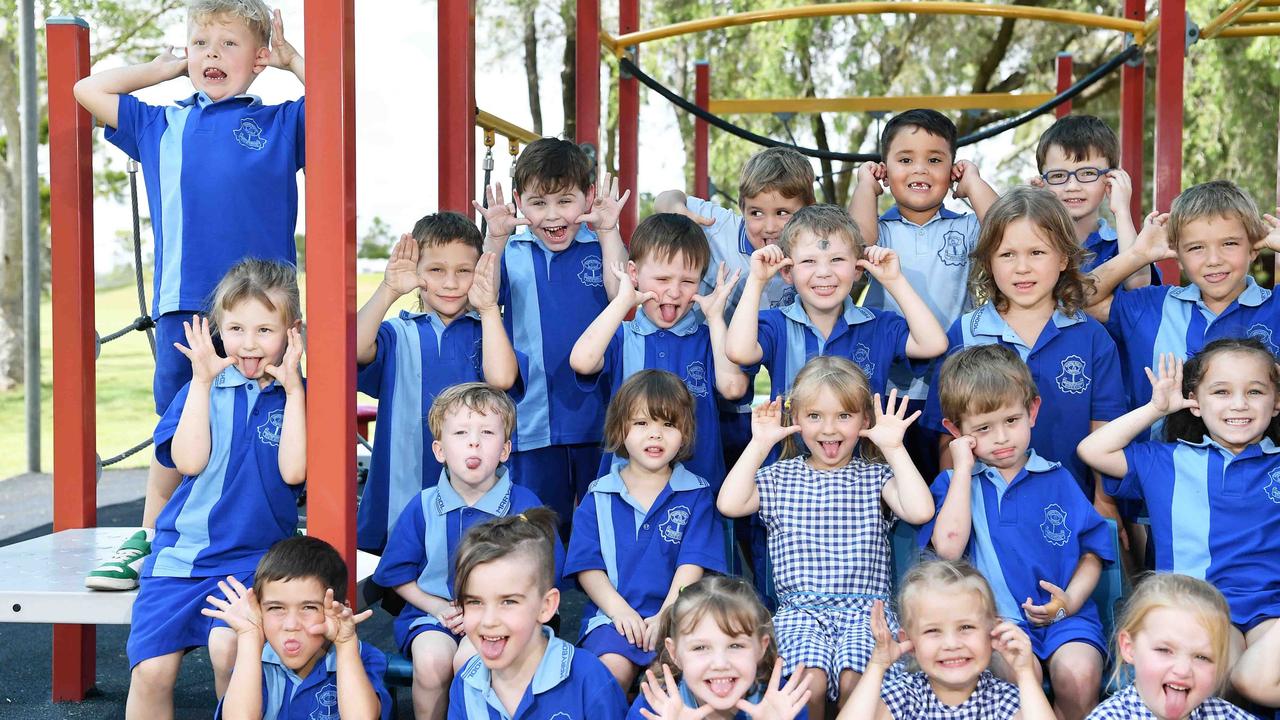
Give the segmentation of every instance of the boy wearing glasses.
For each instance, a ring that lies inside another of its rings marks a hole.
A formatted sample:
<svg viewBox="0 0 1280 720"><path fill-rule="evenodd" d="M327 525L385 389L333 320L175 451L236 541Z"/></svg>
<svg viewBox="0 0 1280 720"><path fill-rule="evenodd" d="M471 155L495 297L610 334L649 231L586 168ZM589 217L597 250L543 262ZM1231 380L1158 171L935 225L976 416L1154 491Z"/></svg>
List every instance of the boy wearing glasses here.
<svg viewBox="0 0 1280 720"><path fill-rule="evenodd" d="M1062 201L1074 223L1077 239L1091 255L1080 268L1087 273L1131 246L1137 235L1130 211L1132 188L1129 175L1119 167L1119 141L1113 130L1100 118L1089 115L1069 115L1059 119L1040 137L1036 153L1037 168L1040 175L1029 182L1034 186L1047 188ZM1138 271L1124 281L1124 288L1131 289L1161 282L1153 264L1148 270ZM1115 218L1114 228L1100 214L1104 200L1109 200L1109 207Z"/></svg>

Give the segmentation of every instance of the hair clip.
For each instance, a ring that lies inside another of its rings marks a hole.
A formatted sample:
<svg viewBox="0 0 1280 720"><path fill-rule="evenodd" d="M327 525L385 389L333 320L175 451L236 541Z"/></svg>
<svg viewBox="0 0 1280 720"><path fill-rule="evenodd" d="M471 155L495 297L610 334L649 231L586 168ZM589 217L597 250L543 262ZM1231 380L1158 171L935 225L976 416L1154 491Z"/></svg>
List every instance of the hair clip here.
<svg viewBox="0 0 1280 720"><path fill-rule="evenodd" d="M527 523L528 519L524 513L522 512L517 515L518 519L522 521Z"/></svg>

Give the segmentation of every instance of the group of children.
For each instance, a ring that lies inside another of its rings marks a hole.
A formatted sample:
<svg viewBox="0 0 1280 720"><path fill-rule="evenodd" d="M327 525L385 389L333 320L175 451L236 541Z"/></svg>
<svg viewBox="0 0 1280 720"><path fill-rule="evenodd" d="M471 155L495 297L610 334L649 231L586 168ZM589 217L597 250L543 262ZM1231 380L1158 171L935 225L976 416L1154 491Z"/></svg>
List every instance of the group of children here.
<svg viewBox="0 0 1280 720"><path fill-rule="evenodd" d="M532 142L513 167L513 198L487 187L484 235L468 217L446 211L425 217L393 247L382 282L356 316L358 388L380 400L376 435L358 516L358 547L382 555L372 581L385 589L398 651L411 660L416 718L922 718L1249 718L1217 694L1257 707L1280 705L1280 448L1280 377L1273 335L1280 307L1248 271L1259 250L1280 250L1280 224L1228 181L1194 186L1136 230L1114 133L1097 117L1066 116L1041 136L1033 182L998 196L971 162L955 161L956 127L935 110L910 110L891 119L880 137L882 162L861 165L849 209L815 203L812 166L793 149L764 149L743 166L738 213L669 190L628 239L618 229L629 195L567 140ZM322 541L295 536L306 458L302 325L294 263L297 170L304 165L303 101L267 107L244 91L268 65L303 75L303 62L260 0L191 0L187 55L95 74L76 85L77 99L109 128L107 138L143 163L156 236L157 428L144 525L86 584L104 590L140 586L129 641L129 718L168 718L183 653L208 645L223 717L389 717L383 654L358 640L342 558ZM1135 585L1111 639L1091 598L1106 564L1158 571ZM889 535L894 522L908 523L933 554L895 581ZM198 92L172 108L146 106L127 93L187 73ZM561 588L574 585L588 598L575 645L555 636ZM1153 263L1176 257L1190 284L1164 287ZM752 390L763 366L771 392L757 403ZM972 214L946 208L947 193L970 202ZM1098 705L1109 666L1118 691ZM418 308L383 319L409 293ZM886 186L895 205L877 213Z"/></svg>

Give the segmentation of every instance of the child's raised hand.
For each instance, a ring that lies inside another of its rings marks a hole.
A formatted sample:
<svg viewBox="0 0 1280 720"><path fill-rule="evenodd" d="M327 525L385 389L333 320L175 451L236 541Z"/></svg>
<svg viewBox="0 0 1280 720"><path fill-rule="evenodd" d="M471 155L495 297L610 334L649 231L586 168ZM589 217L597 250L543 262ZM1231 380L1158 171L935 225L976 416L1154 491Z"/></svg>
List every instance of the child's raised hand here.
<svg viewBox="0 0 1280 720"><path fill-rule="evenodd" d="M1131 179L1127 172L1119 168L1114 168L1103 177L1109 196L1109 207L1113 214L1118 218L1130 212L1130 203L1132 196L1132 184Z"/></svg>
<svg viewBox="0 0 1280 720"><path fill-rule="evenodd" d="M498 309L499 281L499 266L497 254L492 252L482 254L475 268L472 284L468 292L468 300L472 307L478 312L492 311Z"/></svg>
<svg viewBox="0 0 1280 720"><path fill-rule="evenodd" d="M299 329L291 327L287 331L287 347L279 365L268 365L264 368L264 372L276 380L288 395L303 391L303 386L300 362L303 352L303 343L301 333Z"/></svg>
<svg viewBox="0 0 1280 720"><path fill-rule="evenodd" d="M417 271L419 256L418 243L410 233L401 234L399 241L392 247L384 274L383 285L398 296L406 294L423 286Z"/></svg>
<svg viewBox="0 0 1280 720"><path fill-rule="evenodd" d="M798 425L783 426L782 398L775 399L761 404L753 408L751 427L753 440L757 440L771 447L800 429Z"/></svg>
<svg viewBox="0 0 1280 720"><path fill-rule="evenodd" d="M899 258L895 251L878 245L864 247L863 257L855 262L855 267L866 271L882 285L888 285L902 278L900 262Z"/></svg>
<svg viewBox="0 0 1280 720"><path fill-rule="evenodd" d="M662 666L665 684L659 683L652 669L647 669L640 688L645 700L652 710L641 708L640 714L648 720L703 720L714 710L709 704L696 709L689 708L684 704L669 666L664 662Z"/></svg>
<svg viewBox="0 0 1280 720"><path fill-rule="evenodd" d="M576 219L575 223L589 223L597 232L614 230L618 228L620 214L630 196L630 190L626 190L619 196L618 178L613 176L606 170L599 168L597 175L596 191L594 201L588 212L581 215Z"/></svg>
<svg viewBox="0 0 1280 720"><path fill-rule="evenodd" d="M687 207L687 205L682 204L670 208L665 211L687 217L697 224L704 227L709 227L715 224L715 218L703 215L694 212Z"/></svg>
<svg viewBox="0 0 1280 720"><path fill-rule="evenodd" d="M867 439L883 451L902 447L905 431L921 414L920 409L906 417L909 398L904 396L899 403L897 400L896 387L890 392L885 409L881 410L881 396L876 393L873 400L874 425L859 432L859 436Z"/></svg>
<svg viewBox="0 0 1280 720"><path fill-rule="evenodd" d="M1132 247L1134 251L1139 253L1150 263L1176 257L1176 253L1169 245L1166 229L1169 213L1163 213L1153 212L1148 214L1144 221L1143 226Z"/></svg>
<svg viewBox="0 0 1280 720"><path fill-rule="evenodd" d="M951 194L958 199L964 199L968 197L974 184L981 181L980 171L975 164L967 160L961 160L953 164L951 175L951 181L955 184Z"/></svg>
<svg viewBox="0 0 1280 720"><path fill-rule="evenodd" d="M904 634L900 629L898 638L894 638L886 619L884 611L884 604L882 600L874 600L871 615L871 630L876 644L868 661L868 665L874 664L887 670L904 655L913 652L913 646L911 641L903 638Z"/></svg>
<svg viewBox="0 0 1280 720"><path fill-rule="evenodd" d="M658 299L654 292L648 291L642 293L637 290L631 277L626 262L617 262L612 264L610 269L618 280L618 289L613 301L632 308L645 302Z"/></svg>
<svg viewBox="0 0 1280 720"><path fill-rule="evenodd" d="M794 720L805 707L811 695L811 691L803 680L805 668L803 664L798 665L785 685L780 684L783 664L782 658L777 658L766 691L759 704L752 704L741 698L735 706L753 720Z"/></svg>
<svg viewBox="0 0 1280 720"><path fill-rule="evenodd" d="M1050 601L1042 605L1033 604L1031 598L1027 598L1021 606L1028 621L1037 626L1044 626L1049 625L1069 615L1069 599L1063 589L1046 580L1039 581L1040 587L1050 593L1051 597Z"/></svg>
<svg viewBox="0 0 1280 720"><path fill-rule="evenodd" d="M267 60L267 64L271 67L287 70L291 69L292 63L300 56L296 50L285 38L281 11L277 9L273 12L270 56Z"/></svg>
<svg viewBox="0 0 1280 720"><path fill-rule="evenodd" d="M724 262L720 262L717 270L715 287L709 295L695 294L693 299L698 305L705 318L722 318L729 298L741 274L741 270L735 270L733 274L726 279L726 270Z"/></svg>
<svg viewBox="0 0 1280 720"><path fill-rule="evenodd" d="M224 580L218 580L218 586L224 597L219 598L212 595L206 596L206 600L212 607L201 608L201 614L207 617L223 620L236 634L256 633L260 639L263 635L261 609L253 589L247 588L234 576L229 576Z"/></svg>
<svg viewBox="0 0 1280 720"><path fill-rule="evenodd" d="M1269 232L1254 247L1255 250L1261 250L1268 249L1274 252L1280 252L1280 219L1276 215L1264 214L1263 219L1271 228ZM1280 207L1277 207L1277 215L1280 215Z"/></svg>
<svg viewBox="0 0 1280 720"><path fill-rule="evenodd" d="M1185 397L1182 392L1183 376L1183 361L1172 353L1161 353L1158 374L1154 373L1151 368L1143 368L1152 386L1151 405L1165 416L1187 408L1199 408L1195 399Z"/></svg>
<svg viewBox="0 0 1280 720"><path fill-rule="evenodd" d="M473 206L485 219L488 225L487 234L491 237L505 238L515 232L516 228L522 225L527 226L531 223L527 218L517 216L515 204L506 202L501 182L496 182L490 187L485 187L485 193L486 207L478 201L473 200Z"/></svg>
<svg viewBox="0 0 1280 720"><path fill-rule="evenodd" d="M858 167L857 174L857 184L859 188L865 186L872 189L877 197L883 194L884 188L882 183L887 176L887 171L885 165L881 162L866 162Z"/></svg>
<svg viewBox="0 0 1280 720"><path fill-rule="evenodd" d="M174 347L191 361L193 378L210 384L221 372L235 363L233 358L220 357L215 350L210 330L210 320L194 314L191 321L183 323L187 346L175 342Z"/></svg>
<svg viewBox="0 0 1280 720"><path fill-rule="evenodd" d="M354 614L350 607L335 600L332 588L327 588L323 603L324 609L324 621L306 629L311 635L322 635L337 646L357 639L356 626L370 617L373 613L372 609L367 609L358 615Z"/></svg>
<svg viewBox="0 0 1280 720"><path fill-rule="evenodd" d="M175 54L173 46L167 46L165 50L155 57L151 62L156 65L164 69L165 76L171 79L183 76L188 74L188 61L186 57L180 57Z"/></svg>
<svg viewBox="0 0 1280 720"><path fill-rule="evenodd" d="M991 632L993 650L997 652L1012 669L1017 677L1034 677L1034 671L1033 662L1038 662L1032 651L1030 640L1026 633L1015 624L1005 619L997 624Z"/></svg>
<svg viewBox="0 0 1280 720"><path fill-rule="evenodd" d="M616 630L633 646L643 649L646 635L646 628L644 620L633 608L627 607L625 611L615 614L611 619Z"/></svg>
<svg viewBox="0 0 1280 720"><path fill-rule="evenodd" d="M963 435L952 438L948 446L952 461L953 470L971 471L975 463L974 449L976 448L976 439L970 435Z"/></svg>
<svg viewBox="0 0 1280 720"><path fill-rule="evenodd" d="M761 283L765 283L782 269L792 265L793 261L784 254L781 248L771 244L761 247L753 252L750 259L750 276Z"/></svg>

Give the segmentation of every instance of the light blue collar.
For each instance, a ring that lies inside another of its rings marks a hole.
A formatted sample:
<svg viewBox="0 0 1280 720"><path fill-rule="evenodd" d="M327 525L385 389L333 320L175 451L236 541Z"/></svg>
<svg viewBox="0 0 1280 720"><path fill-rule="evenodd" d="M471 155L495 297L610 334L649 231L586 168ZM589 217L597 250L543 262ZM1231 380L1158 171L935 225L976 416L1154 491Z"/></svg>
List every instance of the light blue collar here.
<svg viewBox="0 0 1280 720"><path fill-rule="evenodd" d="M1098 226L1093 234L1098 240L1106 242L1115 242L1118 238L1118 232L1109 224L1105 218L1099 217L1098 222Z"/></svg>
<svg viewBox="0 0 1280 720"><path fill-rule="evenodd" d="M857 306L851 297L846 297L842 305L842 318L849 326L873 320L874 315L865 309ZM809 327L815 327L804 307L799 296L790 304L780 309L785 317Z"/></svg>
<svg viewBox="0 0 1280 720"><path fill-rule="evenodd" d="M685 682L683 678L678 683L678 689L681 699L686 707L691 708L698 708L703 705L692 693ZM748 691L743 699L752 704L759 704L762 700L765 693L765 688L760 684L754 684Z"/></svg>
<svg viewBox="0 0 1280 720"><path fill-rule="evenodd" d="M541 694L554 688L569 677L575 648L569 643L554 636L550 628L543 625L541 630L548 643L530 684L530 690L533 695ZM491 690L491 672L477 656L474 671L464 674L463 679L465 683L481 693L485 693Z"/></svg>
<svg viewBox="0 0 1280 720"><path fill-rule="evenodd" d="M1000 313L995 309L994 305L987 303L974 311L971 321L974 335L982 335L999 337L1008 342L1018 344L1025 344ZM1059 308L1052 313L1051 320L1056 328L1061 329L1086 322L1086 318L1082 310L1068 316Z"/></svg>
<svg viewBox="0 0 1280 720"><path fill-rule="evenodd" d="M739 251L742 255L749 256L753 253L755 249L750 242L746 231L745 218L739 221Z"/></svg>
<svg viewBox="0 0 1280 720"><path fill-rule="evenodd" d="M245 377L234 364L223 370L215 379L213 385L220 388L237 387L252 384L256 386L257 381ZM278 385L277 381L273 379L269 384L260 390L264 392Z"/></svg>
<svg viewBox="0 0 1280 720"><path fill-rule="evenodd" d="M493 516L503 515L510 504L511 481L507 476L507 468L501 465L496 469L497 481L494 486L481 497L472 507ZM442 470L438 488L437 502L433 504L433 508L441 517L449 512L469 506L452 485L447 467Z"/></svg>
<svg viewBox="0 0 1280 720"><path fill-rule="evenodd" d="M437 312L433 310L423 311L416 311L400 310L399 317L403 320L415 320L419 318L426 318L437 332L437 335L442 335L444 331L447 327ZM465 317L480 321L479 315L473 308L458 317Z"/></svg>
<svg viewBox="0 0 1280 720"><path fill-rule="evenodd" d="M678 319L674 325L669 328L661 328L648 317L646 310L643 306L637 311L631 323L631 330L639 335L647 336L659 331L669 332L678 336L688 336L694 334L702 324L702 318L695 304L689 308L684 316Z"/></svg>
<svg viewBox="0 0 1280 720"><path fill-rule="evenodd" d="M1270 297L1270 291L1258 285L1251 276L1246 276L1246 286L1235 302L1242 306L1251 307L1256 307L1260 305ZM1169 292L1170 296L1187 302L1202 303L1202 294L1200 288L1195 283L1175 288Z"/></svg>
<svg viewBox="0 0 1280 720"><path fill-rule="evenodd" d="M1188 440L1182 439L1177 440L1177 442L1194 447L1203 448L1207 448L1211 447L1215 448L1226 457L1231 458L1236 456L1206 434L1202 438L1200 442L1193 442ZM1254 445L1245 448L1239 455L1243 455L1248 452L1250 447L1257 447L1262 454L1275 454L1280 453L1280 446L1277 446L1269 437L1265 437Z"/></svg>
<svg viewBox="0 0 1280 720"><path fill-rule="evenodd" d="M948 209L944 204L934 216L924 223L925 226L939 219L952 219L962 217L962 214ZM895 204L887 211L882 215L880 219L886 221L899 221L910 224L914 224L902 217L899 207Z"/></svg>
<svg viewBox="0 0 1280 720"><path fill-rule="evenodd" d="M188 97L175 100L175 104L181 107L186 107L194 105L201 109L203 109L215 103L204 91L199 91ZM235 100L247 100L250 107L255 106L259 106L263 103L260 98L256 96L248 94L242 94L230 97L215 102L227 102Z"/></svg>
<svg viewBox="0 0 1280 720"><path fill-rule="evenodd" d="M557 252L550 249L527 227L518 234L509 238L507 243L530 243L535 244L547 253L555 254ZM566 248L571 247L573 243L599 243L597 234L588 227L587 223L581 223L573 241Z"/></svg>
<svg viewBox="0 0 1280 720"><path fill-rule="evenodd" d="M683 463L678 462L673 468L668 484L672 492L690 491L709 486L707 481L686 469ZM625 483L621 477L620 473L621 465L608 474L599 478L591 484L590 491L621 494L627 491Z"/></svg>
<svg viewBox="0 0 1280 720"><path fill-rule="evenodd" d="M1015 479L1024 473L1039 473L1048 472L1061 467L1061 463L1048 460L1037 454L1034 449L1028 449L1027 458L1024 466ZM975 460L973 471L973 475L988 475L992 472L1003 481L1003 477L997 469L979 460Z"/></svg>

